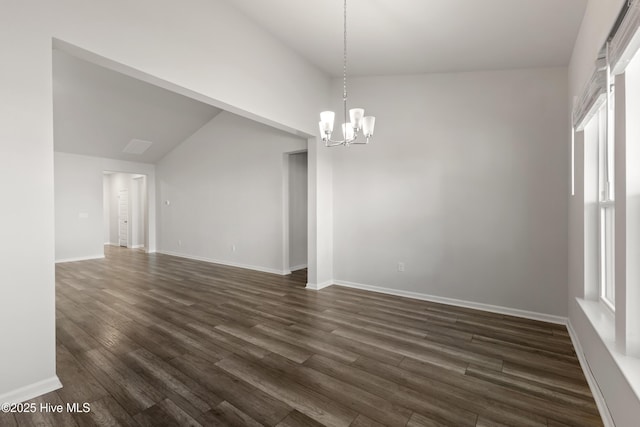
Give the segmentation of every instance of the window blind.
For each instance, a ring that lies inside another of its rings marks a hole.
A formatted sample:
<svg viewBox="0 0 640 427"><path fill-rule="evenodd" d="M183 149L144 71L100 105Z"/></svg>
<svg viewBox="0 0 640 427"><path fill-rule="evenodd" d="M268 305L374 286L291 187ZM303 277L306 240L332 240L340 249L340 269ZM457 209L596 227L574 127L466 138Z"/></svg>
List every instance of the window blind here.
<svg viewBox="0 0 640 427"><path fill-rule="evenodd" d="M596 69L592 75L581 95L577 100L574 106L573 113L573 126L575 131L581 131L606 100L607 72L606 58L599 58L596 62Z"/></svg>
<svg viewBox="0 0 640 427"><path fill-rule="evenodd" d="M640 33L638 30L640 27L640 0L628 0L622 10L617 23L617 28L614 27L614 32L610 39L610 43L609 62L611 66L612 74L621 74L640 47Z"/></svg>

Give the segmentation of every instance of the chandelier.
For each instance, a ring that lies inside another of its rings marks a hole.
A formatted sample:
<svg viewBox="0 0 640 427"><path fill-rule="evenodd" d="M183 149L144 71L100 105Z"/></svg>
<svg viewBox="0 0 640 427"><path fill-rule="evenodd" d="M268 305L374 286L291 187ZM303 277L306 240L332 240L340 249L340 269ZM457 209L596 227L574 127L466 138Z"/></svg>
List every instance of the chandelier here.
<svg viewBox="0 0 640 427"><path fill-rule="evenodd" d="M344 121L342 125L342 132L343 138L339 140L335 140L331 138L334 126L335 114L333 111L325 111L320 113L320 117L319 128L322 139L325 143L325 146L330 147L342 145L347 146L351 144L367 144L374 131L375 117L371 116L364 116L364 109L360 108L354 108L348 111L347 108L347 0L344 0L344 36L343 73L343 115ZM356 140L361 131L366 140ZM348 117L351 121L346 121Z"/></svg>

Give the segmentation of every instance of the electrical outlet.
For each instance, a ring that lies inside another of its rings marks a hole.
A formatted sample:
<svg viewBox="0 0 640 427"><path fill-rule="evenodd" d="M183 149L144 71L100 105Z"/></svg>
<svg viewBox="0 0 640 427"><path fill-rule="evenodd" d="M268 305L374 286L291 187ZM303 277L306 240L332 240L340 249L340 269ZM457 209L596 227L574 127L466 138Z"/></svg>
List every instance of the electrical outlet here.
<svg viewBox="0 0 640 427"><path fill-rule="evenodd" d="M234 244L235 245L231 245L232 252L236 252L236 245Z"/></svg>
<svg viewBox="0 0 640 427"><path fill-rule="evenodd" d="M178 244L181 248L182 244L182 240L178 240Z"/></svg>
<svg viewBox="0 0 640 427"><path fill-rule="evenodd" d="M405 263L403 262L398 262L397 267L398 272L404 272L405 270Z"/></svg>

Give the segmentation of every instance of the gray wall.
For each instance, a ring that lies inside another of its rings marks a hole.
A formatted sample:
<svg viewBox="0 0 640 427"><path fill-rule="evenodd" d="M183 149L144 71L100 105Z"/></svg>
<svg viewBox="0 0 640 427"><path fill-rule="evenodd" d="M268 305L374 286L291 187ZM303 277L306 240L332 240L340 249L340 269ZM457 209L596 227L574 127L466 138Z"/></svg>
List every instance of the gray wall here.
<svg viewBox="0 0 640 427"><path fill-rule="evenodd" d="M56 261L92 258L98 258L104 256L103 239L103 186L102 163L100 158L70 155L61 153L55 153L55 251Z"/></svg>
<svg viewBox="0 0 640 427"><path fill-rule="evenodd" d="M162 252L279 273L285 272L284 245L284 184L285 153L306 148L306 140L224 111L186 140L158 163L157 168L159 187L159 247Z"/></svg>
<svg viewBox="0 0 640 427"><path fill-rule="evenodd" d="M377 116L376 134L369 146L355 146L333 150L334 277L337 281L381 287L559 316L567 315L567 219L568 159L566 143L568 120L566 68L544 69L350 79L350 105L364 107L367 113ZM398 272L398 262L405 262L405 272Z"/></svg>
<svg viewBox="0 0 640 427"><path fill-rule="evenodd" d="M117 211L117 200L110 200L104 195L105 190L118 193L113 185L105 184L103 171L119 171L129 173L145 174L149 188L145 189L148 199L154 201L149 206L148 218L145 218L145 224L149 224L149 234L144 233L145 241L137 244L145 245L151 252L155 251L155 184L154 165L55 152L55 261L89 259L103 256L106 236L105 216L110 214L105 205L109 206L111 212ZM112 236L111 242L117 244L117 221L111 223L110 232ZM114 177L124 175L114 173Z"/></svg>
<svg viewBox="0 0 640 427"><path fill-rule="evenodd" d="M0 37L3 65L0 69L0 178L4 196L18 208L4 211L1 218L4 223L12 225L3 232L3 239L13 243L0 250L0 281L3 285L3 297L0 301L0 323L23 325L4 332L1 369L0 400L9 401L30 398L34 386L40 392L48 392L58 386L55 370L55 338L54 227L52 72L52 37L97 54L103 62L115 61L132 74L200 95L203 99L217 100L217 105L282 126L314 133L318 126L307 118L316 114L325 99L329 82L328 78L222 0L194 1L175 3L140 0L133 8L130 2L103 4L97 2L78 7L78 1L63 0L53 3L10 2L0 15L0 28L12 37ZM166 17L174 17L184 23L180 31L167 31ZM314 275L325 274L326 267L314 265ZM325 227L313 214L311 228Z"/></svg>

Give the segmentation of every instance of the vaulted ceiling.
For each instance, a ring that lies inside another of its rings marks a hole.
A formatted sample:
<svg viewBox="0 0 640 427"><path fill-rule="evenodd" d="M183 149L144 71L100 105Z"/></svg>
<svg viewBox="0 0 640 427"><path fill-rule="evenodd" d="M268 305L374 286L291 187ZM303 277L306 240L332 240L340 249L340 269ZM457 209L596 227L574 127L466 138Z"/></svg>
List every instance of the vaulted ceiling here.
<svg viewBox="0 0 640 427"><path fill-rule="evenodd" d="M155 163L185 139L217 115L221 110L192 99L79 59L55 49L53 55L54 142L54 147L56 151L148 163ZM122 152L132 139L153 142L144 154L133 154Z"/></svg>
<svg viewBox="0 0 640 427"><path fill-rule="evenodd" d="M568 64L585 8L587 0L348 0L349 71L351 75L379 75L563 66ZM220 112L217 108L79 59L61 51L53 50L54 113L54 148L58 151L149 163L155 163ZM298 0L221 0L227 2L290 48L331 76L340 76L342 72L343 0L302 1ZM132 139L153 142L143 155L122 152Z"/></svg>
<svg viewBox="0 0 640 427"><path fill-rule="evenodd" d="M379 75L561 66L568 64L573 47L588 0L348 0L348 20L349 72L355 75ZM311 1L289 0L225 0L301 55L332 76L342 75L343 0L321 0Z"/></svg>

